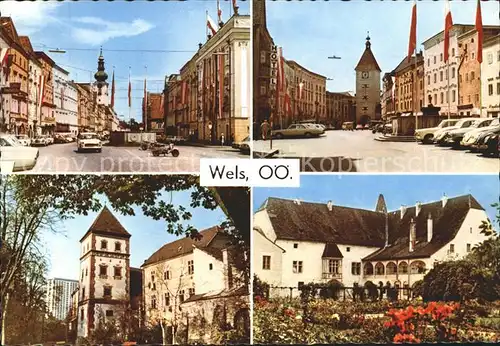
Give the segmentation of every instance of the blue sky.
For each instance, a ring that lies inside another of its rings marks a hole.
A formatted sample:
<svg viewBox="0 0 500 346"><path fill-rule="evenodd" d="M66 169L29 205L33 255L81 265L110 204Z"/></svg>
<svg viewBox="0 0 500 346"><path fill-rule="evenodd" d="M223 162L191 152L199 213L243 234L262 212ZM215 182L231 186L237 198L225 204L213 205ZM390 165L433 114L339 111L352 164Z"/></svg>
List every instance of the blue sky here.
<svg viewBox="0 0 500 346"><path fill-rule="evenodd" d="M324 1L267 1L267 27L276 45L283 47L283 54L288 59L294 60L309 69L334 80L327 82L327 91L355 91L355 68L365 48L365 39L369 30L372 44L372 50L383 72L389 72L397 66L407 53L410 24L412 1ZM417 2L417 45L422 49L421 43L444 29L444 1L433 1L427 0ZM476 1L456 1L450 1L453 22L459 24L473 24L475 20ZM498 25L499 1L482 1L483 25ZM338 55L342 60L328 60L327 56Z"/></svg>
<svg viewBox="0 0 500 346"><path fill-rule="evenodd" d="M131 67L132 83L132 116L141 120L141 113L144 75L148 77L148 91L155 92L162 91L165 75L176 73L190 58L198 48L198 43L206 43L206 10L216 20L216 0L204 0L202 1L170 2L158 1L153 2L139 1L130 2L120 1L111 2L101 1L56 2L28 1L20 2L8 1L0 3L1 16L11 16L14 20L19 35L28 35L36 50L46 50L54 48L66 49L66 54L48 53L53 59L70 73L70 78L80 82L89 82L89 78L96 72L100 46L103 46L105 60L110 86L113 66L115 66L116 85L115 108L119 115L124 115L127 120L129 113L127 97L129 66ZM170 53L124 52L105 51L110 50L162 50L185 51ZM228 20L232 6L231 1L221 0L224 21ZM249 1L238 0L240 14L249 14ZM68 48L79 49L86 50L72 50Z"/></svg>
<svg viewBox="0 0 500 346"><path fill-rule="evenodd" d="M71 279L78 279L80 250L80 240L87 231L99 213L90 213L86 216L77 216L60 224L58 228L62 234L44 234L45 250L50 263L49 277L57 277ZM131 252L130 263L131 267L140 267L145 260L163 245L178 238L166 232L166 223L162 221L156 221L151 218L144 216L139 208L134 208L136 216L125 216L112 210L111 205L106 204L128 232L131 234L130 243ZM164 199L167 203L171 201L175 206L184 205L193 215L192 219L183 224L189 224L201 230L220 224L227 219L224 214L219 208L213 211L201 207L193 209L189 207L191 200L190 192L174 192L165 194ZM103 196L102 200L105 204L107 201Z"/></svg>
<svg viewBox="0 0 500 346"><path fill-rule="evenodd" d="M301 175L301 188L254 188L253 193L253 206L254 210L260 207L267 197L277 197L289 199L299 199L304 201L326 203L330 200L336 205L346 206L374 210L376 205L379 194L383 193L388 210L398 210L401 205L415 205L417 201L424 203L440 200L444 193L449 197L453 197L470 193L474 196L487 212L491 221L495 220L495 210L490 205L499 201L500 182L498 175L484 175L478 176L468 175L322 175Z"/></svg>

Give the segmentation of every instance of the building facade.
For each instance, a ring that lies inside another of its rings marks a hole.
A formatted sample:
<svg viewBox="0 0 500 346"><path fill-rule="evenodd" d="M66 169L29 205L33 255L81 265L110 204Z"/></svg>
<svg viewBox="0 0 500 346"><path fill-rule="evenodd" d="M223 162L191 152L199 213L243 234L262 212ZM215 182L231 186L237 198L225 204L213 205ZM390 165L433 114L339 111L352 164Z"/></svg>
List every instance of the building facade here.
<svg viewBox="0 0 500 346"><path fill-rule="evenodd" d="M56 125L55 110L56 106L54 102L53 72L53 66L55 66L55 62L47 55L43 52L35 52L35 53L42 65L42 76L41 89L42 101L40 105L41 111L41 121L40 125L42 134L54 134Z"/></svg>
<svg viewBox="0 0 500 346"><path fill-rule="evenodd" d="M48 310L50 314L54 317L59 320L65 320L70 312L72 305L72 294L78 287L78 280L73 280L57 278L47 279L46 297L46 301Z"/></svg>
<svg viewBox="0 0 500 346"><path fill-rule="evenodd" d="M179 130L179 135L185 137L191 138L194 140L199 140L198 117L198 106L197 108L198 101L197 97L198 83L196 65L196 61L199 53L197 53L180 69L181 91L181 96L184 89L185 100L181 100L181 116L183 120L183 126Z"/></svg>
<svg viewBox="0 0 500 346"><path fill-rule="evenodd" d="M29 57L28 86L28 106L27 110L28 116L28 135L31 137L41 134L39 125L40 123L40 114L41 110L39 106L41 99L41 92L40 88L42 72L42 65L36 56L28 36L20 36L20 42Z"/></svg>
<svg viewBox="0 0 500 346"><path fill-rule="evenodd" d="M239 280L241 274L238 268L231 259L236 255L230 249L229 240L216 226L200 232L201 238L197 240L186 237L164 245L147 259L141 267L143 272L143 286L145 317L146 325L152 327L158 325L159 321L166 321L165 327L169 329L176 327L178 331L187 329L187 339L183 343L190 343L195 342L212 343L213 332L218 328L215 324L221 322L236 325L235 321L242 315L241 310L249 312L249 298L248 291ZM217 315L221 307L226 314ZM200 324L200 319L207 322Z"/></svg>
<svg viewBox="0 0 500 346"><path fill-rule="evenodd" d="M381 91L380 83L381 79L381 70L372 51L370 37L367 36L365 45L365 49L355 69L356 73L356 124L366 125L371 120L379 120L381 117L381 107L380 103Z"/></svg>
<svg viewBox="0 0 500 346"><path fill-rule="evenodd" d="M4 89L4 93L9 94L10 98L9 122L7 125L9 132L17 134L28 134L29 130L28 123L28 82L29 60L29 54L24 50L19 36L12 20L10 17L0 17L0 23L9 37L10 45L8 52L8 77L9 85L7 89Z"/></svg>
<svg viewBox="0 0 500 346"><path fill-rule="evenodd" d="M355 97L348 92L332 92L326 91L326 124L331 125L337 129L341 128L343 122L355 122Z"/></svg>
<svg viewBox="0 0 500 346"><path fill-rule="evenodd" d="M395 95L395 112L402 114L422 115L421 110L425 105L424 76L424 62L422 52L417 53L417 57L412 56L409 62L406 56L394 70L395 83L395 87L394 91Z"/></svg>
<svg viewBox="0 0 500 346"><path fill-rule="evenodd" d="M299 287L310 282L325 283L331 280L336 280L349 287L371 281L376 284L380 281L403 287L410 287L416 282L422 279L426 271L441 261L459 259L468 254L474 245L486 239L480 232L481 222L488 219L486 212L473 196L468 195L451 198L444 196L441 201L426 203L417 203L413 206L401 206L400 210L388 211L382 194L374 211L338 206L331 203L308 203L297 200L288 200L269 198L254 216L253 269L258 277L276 288L271 294L289 294L289 290L281 290L277 287ZM461 220L456 224L450 220Z"/></svg>
<svg viewBox="0 0 500 346"><path fill-rule="evenodd" d="M483 48L483 61L481 64L481 96L482 112L481 116L486 117L499 117L500 113L500 75L499 71L500 59L500 35L496 35L484 41Z"/></svg>
<svg viewBox="0 0 500 346"><path fill-rule="evenodd" d="M145 100L143 98L143 109L146 110L146 116L143 116L143 123L145 124L145 128L149 131L160 133L164 133L165 130L164 125L164 115L162 102L163 102L163 93L155 93L147 92L147 106L144 105Z"/></svg>
<svg viewBox="0 0 500 346"><path fill-rule="evenodd" d="M458 36L458 45L460 54L459 77L459 96L458 113L462 116L481 116L481 65L477 59L477 42L478 36L477 31L473 29ZM491 37L500 34L500 27L493 27L485 26L483 29L483 39L487 40Z"/></svg>
<svg viewBox="0 0 500 346"><path fill-rule="evenodd" d="M70 133L76 135L78 132L78 94L76 88L69 78L69 72L57 65L53 65L53 84L55 109L56 127L56 132L61 133Z"/></svg>
<svg viewBox="0 0 500 346"><path fill-rule="evenodd" d="M444 62L444 30L423 42L424 50L425 90L425 99L432 101L431 104L436 107L440 107L440 115L445 116L458 114L459 93L459 82L458 77L461 60L461 56L458 44L458 37L462 34L473 29L473 25L466 25L454 24L450 30L449 47L449 58L448 62Z"/></svg>
<svg viewBox="0 0 500 346"><path fill-rule="evenodd" d="M395 109L396 109L395 98L395 84L396 86L395 78L395 74L393 70L389 73L385 73L382 81L383 89L381 99L381 112L383 120L388 119L396 114Z"/></svg>
<svg viewBox="0 0 500 346"><path fill-rule="evenodd" d="M11 97L9 93L6 92L9 90L8 76L9 50L10 50L11 40L8 34L4 28L0 25L0 51L5 55L4 59L0 62L1 66L0 75L0 131L5 132L7 131L10 123L10 107Z"/></svg>
<svg viewBox="0 0 500 346"><path fill-rule="evenodd" d="M286 80L286 84L290 98L292 118L298 122L310 122L325 123L326 119L326 77L309 70L292 60L285 60L285 65L289 67L289 73L290 79ZM285 109L283 94L280 101L281 109ZM285 76L288 74L285 71Z"/></svg>
<svg viewBox="0 0 500 346"><path fill-rule="evenodd" d="M130 300L130 267L129 263L130 249L130 235L106 206L100 213L80 241L81 245L80 270L80 283L79 290L77 336L87 338L101 321L112 319L120 308Z"/></svg>
<svg viewBox="0 0 500 346"><path fill-rule="evenodd" d="M78 102L77 110L78 118L78 128L80 132L89 131L95 131L95 114L93 110L93 95L89 85L85 83L77 83L76 86L78 97L77 96Z"/></svg>

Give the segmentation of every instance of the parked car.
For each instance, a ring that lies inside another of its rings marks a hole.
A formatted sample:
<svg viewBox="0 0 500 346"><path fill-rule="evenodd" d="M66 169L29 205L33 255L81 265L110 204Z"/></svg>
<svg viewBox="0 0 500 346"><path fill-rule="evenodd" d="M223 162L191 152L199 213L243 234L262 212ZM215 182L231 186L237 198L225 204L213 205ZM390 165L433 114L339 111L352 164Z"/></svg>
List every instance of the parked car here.
<svg viewBox="0 0 500 346"><path fill-rule="evenodd" d="M14 162L13 170L16 171L30 170L35 166L39 155L39 151L37 148L27 147L20 143L15 136L6 134L0 134L0 161L5 162Z"/></svg>
<svg viewBox="0 0 500 346"><path fill-rule="evenodd" d="M233 142L232 147L232 148L236 149L240 149L242 144L246 142L249 142L250 138L248 135L246 138L241 141L237 141Z"/></svg>
<svg viewBox="0 0 500 346"><path fill-rule="evenodd" d="M46 135L45 137L47 145L54 144L54 137L51 135Z"/></svg>
<svg viewBox="0 0 500 346"><path fill-rule="evenodd" d="M433 142L434 136L436 132L442 129L448 128L455 125L460 120L456 119L448 119L440 122L438 126L430 128L425 128L416 130L415 133L415 139L420 142L424 144L430 144Z"/></svg>
<svg viewBox="0 0 500 346"><path fill-rule="evenodd" d="M45 136L37 136L32 140L31 145L34 146L47 146L48 144L48 142Z"/></svg>
<svg viewBox="0 0 500 346"><path fill-rule="evenodd" d="M462 128L469 128L476 120L480 120L480 118L463 118L465 119L460 119L455 125L450 127L444 128L435 132L434 134L434 138L433 142L436 144L441 145L445 145L446 143L446 136L448 136L448 133L454 130Z"/></svg>
<svg viewBox="0 0 500 346"><path fill-rule="evenodd" d="M16 137L19 142L23 145L26 146L30 146L31 144L31 140L28 135L23 134L25 135L17 135Z"/></svg>
<svg viewBox="0 0 500 346"><path fill-rule="evenodd" d="M488 126L475 129L470 131L465 134L460 144L463 148L473 149L472 147L482 135L482 134L493 131L497 129L500 129L500 118L494 118Z"/></svg>
<svg viewBox="0 0 500 346"><path fill-rule="evenodd" d="M497 156L499 155L499 144L500 128L497 128L493 130L488 130L481 133L476 142L471 147L476 150L483 153L486 156L494 155Z"/></svg>
<svg viewBox="0 0 500 346"><path fill-rule="evenodd" d="M493 119L489 118L484 118L475 121L471 126L465 128L455 129L449 132L446 138L446 143L454 147L460 147L460 144L465 134L471 131L489 126Z"/></svg>
<svg viewBox="0 0 500 346"><path fill-rule="evenodd" d="M240 143L239 148L240 152L246 155L250 155L250 137L248 136L241 142Z"/></svg>
<svg viewBox="0 0 500 346"><path fill-rule="evenodd" d="M291 124L287 129L275 130L271 132L273 136L279 139L287 137L306 137L319 136L325 132L322 130L301 124Z"/></svg>
<svg viewBox="0 0 500 346"><path fill-rule="evenodd" d="M353 122L344 122L342 125L342 130L352 130L350 131L354 130L353 126Z"/></svg>
<svg viewBox="0 0 500 346"><path fill-rule="evenodd" d="M89 133L80 133L77 139L77 150L78 152L87 151L96 151L100 153L102 150L102 145L101 140L100 140L98 135L95 133L87 132Z"/></svg>

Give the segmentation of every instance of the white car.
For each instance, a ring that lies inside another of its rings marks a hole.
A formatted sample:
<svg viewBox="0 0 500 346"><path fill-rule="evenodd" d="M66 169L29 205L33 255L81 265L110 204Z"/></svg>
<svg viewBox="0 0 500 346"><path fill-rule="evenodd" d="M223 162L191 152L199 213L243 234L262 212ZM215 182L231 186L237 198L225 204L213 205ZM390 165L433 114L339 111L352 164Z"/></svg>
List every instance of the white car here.
<svg viewBox="0 0 500 346"><path fill-rule="evenodd" d="M102 150L102 143L97 133L92 133L88 132L90 133L80 133L77 138L77 150L78 152L89 151L94 151L101 152Z"/></svg>
<svg viewBox="0 0 500 346"><path fill-rule="evenodd" d="M491 121L491 123L486 127L478 128L470 131L465 134L462 141L460 143L462 147L470 147L474 144L475 144L478 139L483 133L497 129L500 125L500 118L496 118Z"/></svg>
<svg viewBox="0 0 500 346"><path fill-rule="evenodd" d="M16 137L19 142L23 145L26 146L30 146L31 144L31 139L26 135L17 135Z"/></svg>
<svg viewBox="0 0 500 346"><path fill-rule="evenodd" d="M48 144L47 140L45 136L36 136L36 137L32 139L31 144L33 146L44 146L48 145Z"/></svg>
<svg viewBox="0 0 500 346"><path fill-rule="evenodd" d="M448 119L441 121L437 127L419 129L415 131L415 139L420 142L424 144L428 143L432 143L434 139L435 133L442 129L443 129L456 125L456 123L460 120L456 119Z"/></svg>
<svg viewBox="0 0 500 346"><path fill-rule="evenodd" d="M482 119L480 118L465 118L461 119L453 126L445 128L439 130L434 133L434 138L433 142L436 144L442 145L446 142L446 138L449 134L452 131L458 129L471 127L474 123L476 121Z"/></svg>
<svg viewBox="0 0 500 346"><path fill-rule="evenodd" d="M52 144L54 144L54 137L50 135L46 135L45 137L47 145Z"/></svg>
<svg viewBox="0 0 500 346"><path fill-rule="evenodd" d="M31 170L36 164L39 155L39 151L37 148L27 147L20 143L15 136L7 134L0 134L0 159L3 163L10 162L14 162L13 170L16 171Z"/></svg>

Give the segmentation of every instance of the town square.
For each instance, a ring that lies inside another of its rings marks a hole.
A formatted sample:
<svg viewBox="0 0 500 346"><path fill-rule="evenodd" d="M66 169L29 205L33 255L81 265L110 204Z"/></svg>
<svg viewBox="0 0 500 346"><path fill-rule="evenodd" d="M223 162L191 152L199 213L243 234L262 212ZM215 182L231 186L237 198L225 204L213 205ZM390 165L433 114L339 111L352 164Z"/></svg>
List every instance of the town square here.
<svg viewBox="0 0 500 346"><path fill-rule="evenodd" d="M500 28L497 15L498 3L484 1L386 2L320 2L314 3L253 1L254 87L253 150L256 158L302 158L304 172L405 172L494 173L498 171L498 151L500 82L498 74L500 59ZM303 28L304 16L318 19ZM344 161L348 164L323 164L325 161Z"/></svg>
<svg viewBox="0 0 500 346"><path fill-rule="evenodd" d="M22 2L7 2L0 5L1 22L0 37L2 71L1 75L0 154L3 171L67 172L198 172L200 158L245 158L249 155L250 113L250 9L247 3L230 2L208 4L154 3L76 3L55 1L46 3ZM185 25L199 30L183 31Z"/></svg>

